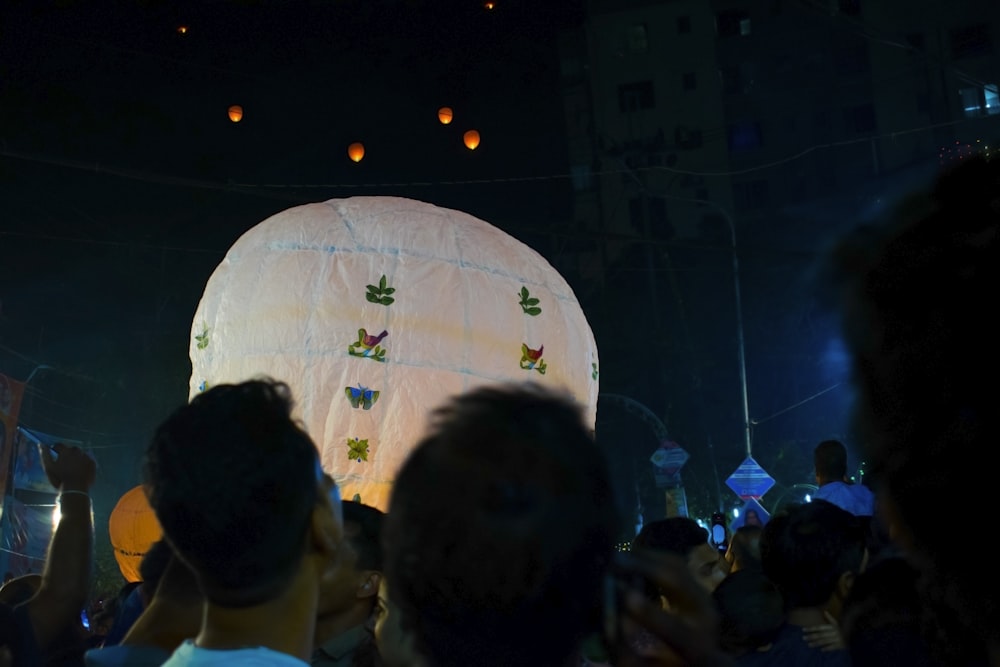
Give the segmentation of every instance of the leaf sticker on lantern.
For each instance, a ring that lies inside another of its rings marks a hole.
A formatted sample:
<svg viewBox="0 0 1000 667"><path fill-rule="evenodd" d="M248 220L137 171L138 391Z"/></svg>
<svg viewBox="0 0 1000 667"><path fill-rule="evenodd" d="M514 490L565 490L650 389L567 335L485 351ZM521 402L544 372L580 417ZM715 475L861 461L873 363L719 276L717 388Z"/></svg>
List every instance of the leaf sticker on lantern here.
<svg viewBox="0 0 1000 667"><path fill-rule="evenodd" d="M522 287L519 295L521 300L520 300L519 304L522 308L523 312L531 316L538 316L542 311L538 305L540 302L538 298L531 297L527 287Z"/></svg>
<svg viewBox="0 0 1000 667"><path fill-rule="evenodd" d="M195 336L196 341L197 341L196 345L198 349L202 350L206 349L209 343L209 328L207 325L203 325L203 329L202 333Z"/></svg>
<svg viewBox="0 0 1000 667"><path fill-rule="evenodd" d="M592 370L591 375L592 379L596 381L598 378L599 374L598 367L597 363L592 363Z"/></svg>
<svg viewBox="0 0 1000 667"><path fill-rule="evenodd" d="M355 438L347 440L348 450L348 459L355 460L359 462L368 460L368 447L369 449L368 439L362 439Z"/></svg>
<svg viewBox="0 0 1000 667"><path fill-rule="evenodd" d="M378 344L389 334L385 329L378 336L369 334L366 329L362 328L358 330L358 340L348 347L348 353L353 356L372 359L384 363L386 350Z"/></svg>
<svg viewBox="0 0 1000 667"><path fill-rule="evenodd" d="M387 280L385 275L383 274L380 279L378 287L370 284L366 286L367 291L366 296L367 301L380 304L384 306L389 306L394 302L394 298L389 296L395 292L395 288L391 287L387 287Z"/></svg>
<svg viewBox="0 0 1000 667"><path fill-rule="evenodd" d="M353 408L361 407L365 410L369 410L379 398L380 391L367 388L359 383L357 387L345 387L345 394Z"/></svg>
<svg viewBox="0 0 1000 667"><path fill-rule="evenodd" d="M542 357L544 345L541 345L537 350L529 348L527 345L522 343L522 355L520 363L520 368L526 370L534 370L544 375L548 366Z"/></svg>

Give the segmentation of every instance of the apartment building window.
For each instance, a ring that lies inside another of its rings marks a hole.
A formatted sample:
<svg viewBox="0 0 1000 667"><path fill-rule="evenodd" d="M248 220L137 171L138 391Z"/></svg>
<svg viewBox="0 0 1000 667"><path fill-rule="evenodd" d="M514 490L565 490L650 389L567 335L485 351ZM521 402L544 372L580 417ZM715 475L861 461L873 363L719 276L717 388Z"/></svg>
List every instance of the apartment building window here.
<svg viewBox="0 0 1000 667"><path fill-rule="evenodd" d="M652 196L648 198L648 210L649 232L652 238L660 240L668 240L674 237L674 230L668 218L666 198L660 197Z"/></svg>
<svg viewBox="0 0 1000 667"><path fill-rule="evenodd" d="M861 16L861 0L838 0L839 13L850 16Z"/></svg>
<svg viewBox="0 0 1000 667"><path fill-rule="evenodd" d="M868 45L864 39L851 39L836 45L834 52L834 62L837 75L848 75L861 74L870 71L870 63Z"/></svg>
<svg viewBox="0 0 1000 667"><path fill-rule="evenodd" d="M980 57L990 55L993 51L992 38L987 24L980 24L951 30L950 39L952 56L957 59Z"/></svg>
<svg viewBox="0 0 1000 667"><path fill-rule="evenodd" d="M677 30L678 34L690 34L692 29L691 19L690 16L681 16L677 18Z"/></svg>
<svg viewBox="0 0 1000 667"><path fill-rule="evenodd" d="M770 202L768 180L753 180L755 181L739 182L733 184L734 196L734 202L737 209L745 211L758 210L767 207Z"/></svg>
<svg viewBox="0 0 1000 667"><path fill-rule="evenodd" d="M692 72L688 72L683 74L682 80L682 84L683 90L688 91L695 90L697 87L696 73Z"/></svg>
<svg viewBox="0 0 1000 667"><path fill-rule="evenodd" d="M644 229L643 201L641 197L632 197L629 201L629 217L631 224L638 230Z"/></svg>
<svg viewBox="0 0 1000 667"><path fill-rule="evenodd" d="M636 24L629 27L627 33L627 45L629 53L645 53L648 49L647 28L645 24Z"/></svg>
<svg viewBox="0 0 1000 667"><path fill-rule="evenodd" d="M964 114L967 118L1000 113L1000 93L996 84L988 84L982 87L976 86L962 88L959 92Z"/></svg>
<svg viewBox="0 0 1000 667"><path fill-rule="evenodd" d="M696 149L701 147L703 142L702 133L701 129L682 126L678 126L675 130L675 143L680 149L691 150Z"/></svg>
<svg viewBox="0 0 1000 667"><path fill-rule="evenodd" d="M719 69L724 94L744 94L748 93L753 84L755 77L755 67L753 63L743 62L738 65L730 66L725 66Z"/></svg>
<svg viewBox="0 0 1000 667"><path fill-rule="evenodd" d="M749 13L743 10L728 10L716 14L716 20L717 34L721 37L747 36L751 34L751 22Z"/></svg>
<svg viewBox="0 0 1000 667"><path fill-rule="evenodd" d="M575 165L571 166L571 180L574 191L579 192L584 192L593 189L593 184L592 171L589 165Z"/></svg>
<svg viewBox="0 0 1000 667"><path fill-rule="evenodd" d="M847 127L859 133L869 133L874 132L877 128L876 116L874 106L870 104L866 104L845 109L845 123Z"/></svg>
<svg viewBox="0 0 1000 667"><path fill-rule="evenodd" d="M728 125L728 143L730 152L739 152L751 150L759 148L762 144L762 135L760 123L756 121L744 121Z"/></svg>
<svg viewBox="0 0 1000 667"><path fill-rule="evenodd" d="M655 105L654 89L652 81L641 81L639 82L630 83L620 85L618 89L619 103L620 109L623 113L632 112L642 109L653 109Z"/></svg>

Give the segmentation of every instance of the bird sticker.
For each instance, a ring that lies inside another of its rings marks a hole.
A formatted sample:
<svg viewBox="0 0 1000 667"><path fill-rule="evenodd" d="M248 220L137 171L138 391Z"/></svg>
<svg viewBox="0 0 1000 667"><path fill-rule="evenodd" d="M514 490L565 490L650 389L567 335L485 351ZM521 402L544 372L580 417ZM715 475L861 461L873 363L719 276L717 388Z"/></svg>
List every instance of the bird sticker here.
<svg viewBox="0 0 1000 667"><path fill-rule="evenodd" d="M385 329L378 335L369 335L366 329L362 328L358 330L358 340L350 345L347 352L352 356L372 359L384 363L386 350L378 344L389 334Z"/></svg>
<svg viewBox="0 0 1000 667"><path fill-rule="evenodd" d="M368 439L362 439L354 438L347 440L348 450L348 459L355 460L359 463L368 460L369 448Z"/></svg>
<svg viewBox="0 0 1000 667"><path fill-rule="evenodd" d="M356 387L345 387L345 394L354 409L361 407L365 410L369 410L379 398L380 391L367 388L359 383Z"/></svg>
<svg viewBox="0 0 1000 667"><path fill-rule="evenodd" d="M522 354L520 364L520 368L526 370L534 370L543 375L544 375L547 369L547 365L542 356L544 349L544 345L541 345L537 350L529 348L526 344L522 343Z"/></svg>

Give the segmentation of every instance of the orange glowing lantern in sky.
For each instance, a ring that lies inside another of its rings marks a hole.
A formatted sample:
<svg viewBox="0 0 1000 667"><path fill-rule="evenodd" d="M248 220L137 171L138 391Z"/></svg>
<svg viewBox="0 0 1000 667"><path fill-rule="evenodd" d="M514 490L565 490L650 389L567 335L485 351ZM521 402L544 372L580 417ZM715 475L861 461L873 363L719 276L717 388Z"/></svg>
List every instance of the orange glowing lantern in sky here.
<svg viewBox="0 0 1000 667"><path fill-rule="evenodd" d="M228 116L230 120L234 123L240 122L243 116L243 110L242 106L238 105L231 105L228 110Z"/></svg>
<svg viewBox="0 0 1000 667"><path fill-rule="evenodd" d="M447 125L451 123L453 119L453 110L448 107L441 107L438 111L438 118L441 124Z"/></svg>
<svg viewBox="0 0 1000 667"><path fill-rule="evenodd" d="M474 130L469 130L464 135L463 139L466 147L471 150L475 150L480 144L480 135L478 131Z"/></svg>
<svg viewBox="0 0 1000 667"><path fill-rule="evenodd" d="M364 145L360 142L353 142L348 148L348 155L353 162L360 162L363 158L365 154L365 150Z"/></svg>
<svg viewBox="0 0 1000 667"><path fill-rule="evenodd" d="M491 10L495 8L495 2L494 2L490 0L486 0L483 4L483 7L488 10Z"/></svg>
<svg viewBox="0 0 1000 667"><path fill-rule="evenodd" d="M129 582L141 581L139 566L142 558L152 545L162 538L162 530L141 486L136 486L121 497L110 514L108 523L109 535L115 559L124 578Z"/></svg>
<svg viewBox="0 0 1000 667"><path fill-rule="evenodd" d="M185 35L188 31L189 29L187 25L181 25L177 27L177 33L181 35Z"/></svg>

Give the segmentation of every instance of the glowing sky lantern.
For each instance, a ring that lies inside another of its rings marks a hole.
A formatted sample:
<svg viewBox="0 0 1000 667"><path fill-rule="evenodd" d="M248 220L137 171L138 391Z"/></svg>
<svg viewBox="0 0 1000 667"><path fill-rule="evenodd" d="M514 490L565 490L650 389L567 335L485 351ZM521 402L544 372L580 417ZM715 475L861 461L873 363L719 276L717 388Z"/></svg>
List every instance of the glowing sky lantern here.
<svg viewBox="0 0 1000 667"><path fill-rule="evenodd" d="M357 163L361 161L365 154L365 150L364 145L360 142L354 142L348 146L348 155L351 160Z"/></svg>
<svg viewBox="0 0 1000 667"><path fill-rule="evenodd" d="M441 107L438 111L438 118L441 124L447 125L451 123L453 119L453 110L448 107Z"/></svg>
<svg viewBox="0 0 1000 667"><path fill-rule="evenodd" d="M189 27L186 25L181 25L176 28L177 33L181 35L185 35L189 31Z"/></svg>
<svg viewBox="0 0 1000 667"><path fill-rule="evenodd" d="M569 285L540 254L494 226L465 213L397 197L353 197L294 207L266 219L237 239L208 281L192 322L190 396L215 385L266 375L289 383L297 403L296 412L319 447L323 467L336 478L346 499L359 493L363 502L387 509L390 487L401 464L424 430L428 412L449 397L484 384L506 381L529 382L568 390L584 406L587 423L594 426L598 391L598 355L592 331Z"/></svg>
<svg viewBox="0 0 1000 667"><path fill-rule="evenodd" d="M143 556L155 542L162 538L162 530L141 486L136 486L124 494L116 504L109 517L109 535L115 559L124 578L129 582L141 581L139 566Z"/></svg>
<svg viewBox="0 0 1000 667"><path fill-rule="evenodd" d="M466 147L471 150L475 150L480 144L480 135L478 131L474 130L469 130L463 135L463 140Z"/></svg>
<svg viewBox="0 0 1000 667"><path fill-rule="evenodd" d="M228 110L228 116L231 121L235 123L240 122L243 116L243 110L242 106L238 105L231 105Z"/></svg>

